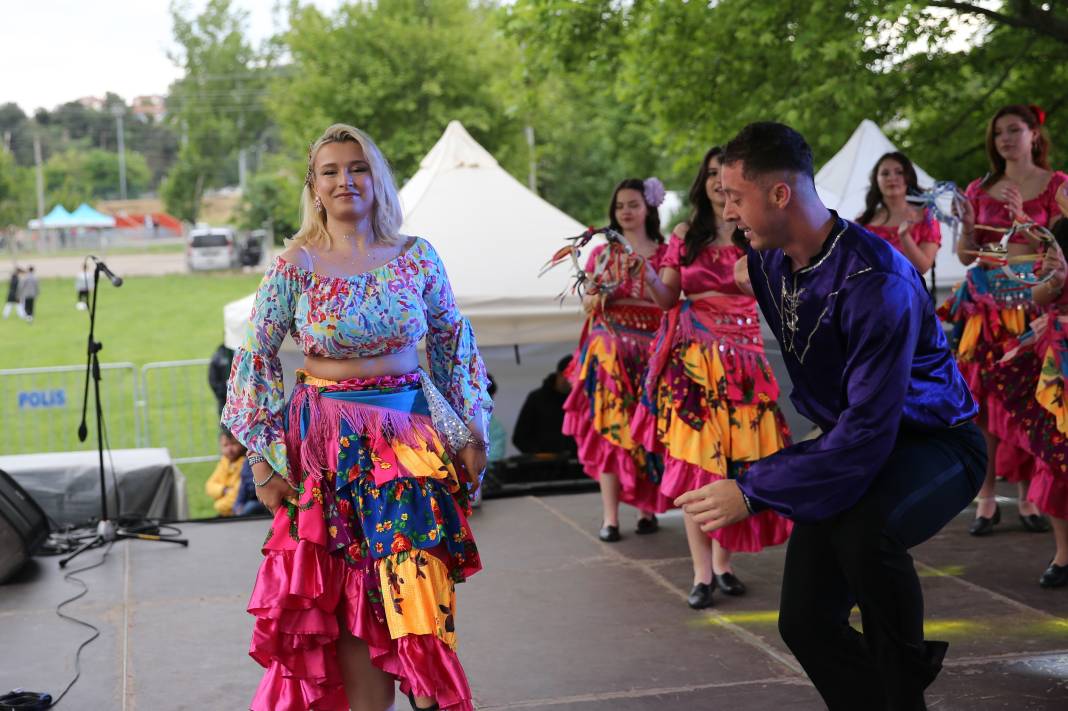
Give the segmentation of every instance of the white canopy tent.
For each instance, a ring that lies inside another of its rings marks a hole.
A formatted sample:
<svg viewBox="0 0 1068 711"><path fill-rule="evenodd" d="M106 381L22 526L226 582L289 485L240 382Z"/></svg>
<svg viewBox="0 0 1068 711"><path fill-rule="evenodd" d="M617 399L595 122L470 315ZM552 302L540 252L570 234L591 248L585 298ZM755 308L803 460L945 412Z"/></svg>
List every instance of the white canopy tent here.
<svg viewBox="0 0 1068 711"><path fill-rule="evenodd" d="M859 125L844 146L816 173L815 180L817 189L827 206L838 211L841 216L853 220L863 211L865 195L868 189L871 171L878 159L885 153L898 150L873 121L865 119ZM954 251L951 227L942 225L942 243L936 259L935 269L938 283L945 287L964 277L966 268L960 263ZM920 188L930 188L936 181L913 160Z"/></svg>

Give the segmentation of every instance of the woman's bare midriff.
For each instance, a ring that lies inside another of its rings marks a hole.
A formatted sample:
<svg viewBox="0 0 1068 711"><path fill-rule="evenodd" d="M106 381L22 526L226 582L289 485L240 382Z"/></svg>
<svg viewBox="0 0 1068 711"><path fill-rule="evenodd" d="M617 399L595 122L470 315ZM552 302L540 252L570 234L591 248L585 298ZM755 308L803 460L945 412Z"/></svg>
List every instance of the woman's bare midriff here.
<svg viewBox="0 0 1068 711"><path fill-rule="evenodd" d="M702 299L723 296L723 297L736 296L739 294L727 294L713 290L709 290L691 295L687 293L686 298L692 301L698 301Z"/></svg>
<svg viewBox="0 0 1068 711"><path fill-rule="evenodd" d="M355 378L367 378L391 375L401 375L414 371L419 366L418 351L414 348L403 352L373 357L353 359L334 359L311 356L305 356L304 367L308 374L321 379L340 381Z"/></svg>
<svg viewBox="0 0 1068 711"><path fill-rule="evenodd" d="M614 305L632 305L656 307L655 303L649 300L633 298L612 299L608 304L609 306Z"/></svg>

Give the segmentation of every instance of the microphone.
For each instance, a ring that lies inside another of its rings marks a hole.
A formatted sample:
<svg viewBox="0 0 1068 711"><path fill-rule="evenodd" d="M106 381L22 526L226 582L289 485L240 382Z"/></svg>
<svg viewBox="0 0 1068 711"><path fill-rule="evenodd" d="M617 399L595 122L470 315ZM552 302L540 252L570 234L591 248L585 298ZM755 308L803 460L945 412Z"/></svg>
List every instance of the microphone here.
<svg viewBox="0 0 1068 711"><path fill-rule="evenodd" d="M104 274L111 282L116 287L120 287L123 283L123 279L112 272L103 261L90 254L88 258L96 264L96 268Z"/></svg>

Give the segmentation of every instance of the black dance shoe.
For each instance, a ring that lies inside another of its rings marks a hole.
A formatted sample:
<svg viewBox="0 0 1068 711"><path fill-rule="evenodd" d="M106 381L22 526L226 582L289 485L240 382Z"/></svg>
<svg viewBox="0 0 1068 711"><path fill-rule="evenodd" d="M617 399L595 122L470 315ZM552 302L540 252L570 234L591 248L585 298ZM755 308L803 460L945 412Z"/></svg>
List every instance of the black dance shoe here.
<svg viewBox="0 0 1068 711"><path fill-rule="evenodd" d="M431 706L425 707L418 706L415 700L413 692L408 692L408 698L412 708L415 711L440 711L440 708L438 704L434 703Z"/></svg>
<svg viewBox="0 0 1068 711"><path fill-rule="evenodd" d="M1030 514L1028 515L1020 514L1019 517L1021 524L1026 531L1034 533L1044 533L1050 531L1050 525L1045 517L1038 514Z"/></svg>
<svg viewBox="0 0 1068 711"><path fill-rule="evenodd" d="M725 594L733 596L740 596L745 594L747 590L746 586L731 572L727 572L723 574L718 574L714 575L717 586Z"/></svg>
<svg viewBox="0 0 1068 711"><path fill-rule="evenodd" d="M1050 565L1044 572L1040 578L1039 583L1042 588L1056 588L1068 585L1068 565L1060 566L1055 564L1051 561Z"/></svg>
<svg viewBox="0 0 1068 711"><path fill-rule="evenodd" d="M639 518L634 532L639 535L645 535L657 532L659 529L658 519L654 514L649 518Z"/></svg>
<svg viewBox="0 0 1068 711"><path fill-rule="evenodd" d="M621 537L618 526L606 525L599 530L599 539L604 542L617 542L621 540Z"/></svg>
<svg viewBox="0 0 1068 711"><path fill-rule="evenodd" d="M977 516L969 528L969 534L973 536L983 536L988 535L993 532L994 526L1001 521L1000 507L996 504L994 515L990 518Z"/></svg>
<svg viewBox="0 0 1068 711"><path fill-rule="evenodd" d="M714 578L711 584L698 583L693 587L687 600L688 605L693 609L703 609L713 606L713 592L716 585Z"/></svg>

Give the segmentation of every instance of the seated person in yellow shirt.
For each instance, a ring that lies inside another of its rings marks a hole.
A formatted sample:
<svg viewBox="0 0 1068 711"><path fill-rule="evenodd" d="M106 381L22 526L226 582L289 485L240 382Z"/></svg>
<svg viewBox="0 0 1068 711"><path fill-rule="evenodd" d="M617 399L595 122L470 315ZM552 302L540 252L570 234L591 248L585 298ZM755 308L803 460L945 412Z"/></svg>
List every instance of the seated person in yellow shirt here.
<svg viewBox="0 0 1068 711"><path fill-rule="evenodd" d="M232 516L234 504L241 484L241 471L245 458L246 450L244 446L236 440L228 430L224 429L220 433L219 442L220 450L222 455L214 471L205 484L205 489L208 496L214 500L213 504L216 511L220 516Z"/></svg>

